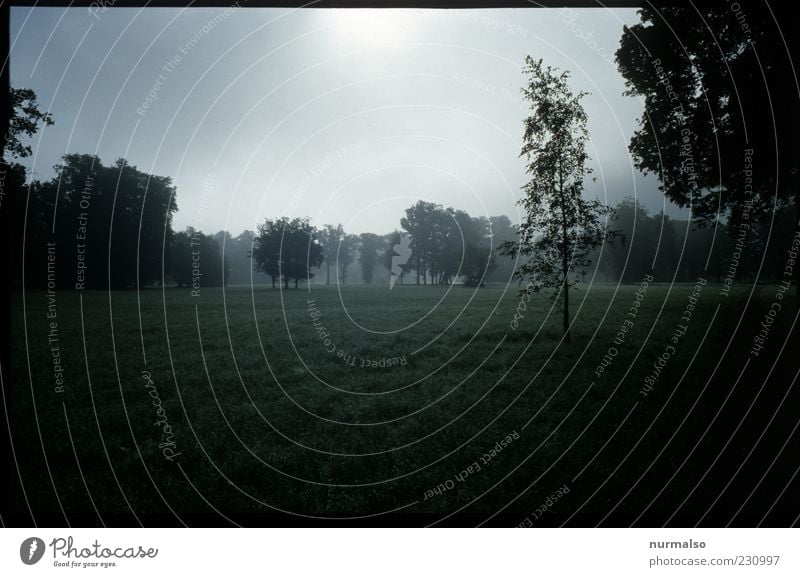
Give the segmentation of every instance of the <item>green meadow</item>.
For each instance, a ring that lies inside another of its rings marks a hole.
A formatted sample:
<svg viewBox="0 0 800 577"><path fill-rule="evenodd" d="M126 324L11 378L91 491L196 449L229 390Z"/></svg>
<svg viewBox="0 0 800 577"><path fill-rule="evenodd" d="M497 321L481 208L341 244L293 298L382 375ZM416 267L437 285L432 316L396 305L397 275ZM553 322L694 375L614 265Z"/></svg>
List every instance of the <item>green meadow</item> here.
<svg viewBox="0 0 800 577"><path fill-rule="evenodd" d="M733 471L713 464L715 457L738 446L749 447L764 430L765 415L777 415L772 427L779 427L786 412L775 411L786 390L784 349L796 304L787 292L758 357L751 352L775 296L777 286L735 287L724 297L719 284L584 285L573 293L572 343L562 342L560 311L546 294L521 295L517 285L471 289L460 286L325 287L280 290L267 287L189 290L151 288L138 292L57 292L53 302L44 291L14 295L11 388L6 389L12 439L26 489L19 502L75 523L127 519L158 515L178 524L200 518L242 524L259 517L299 523L358 517L367 522L398 517L420 524L462 522L513 525L680 523L708 509L708 520L732 501L739 507L752 486L724 488ZM786 480L776 473L763 481L762 490Z"/></svg>

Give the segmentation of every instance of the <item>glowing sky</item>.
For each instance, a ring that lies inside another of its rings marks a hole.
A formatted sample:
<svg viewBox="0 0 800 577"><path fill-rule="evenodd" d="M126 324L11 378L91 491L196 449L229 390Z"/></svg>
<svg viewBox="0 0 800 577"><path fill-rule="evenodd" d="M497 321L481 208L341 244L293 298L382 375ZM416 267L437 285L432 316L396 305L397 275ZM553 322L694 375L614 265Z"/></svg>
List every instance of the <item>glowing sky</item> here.
<svg viewBox="0 0 800 577"><path fill-rule="evenodd" d="M634 193L652 213L661 210L664 201L653 176L644 179L632 166L626 147L642 110L637 99L623 96L624 83L612 61L624 24L637 22L634 10L333 10L236 8L224 9L113 8L92 13L86 8L12 8L11 85L33 88L57 122L40 133L34 143L35 157L27 160L36 178L50 178L53 166L64 152L97 153L106 164L122 156L142 170L172 177L179 190L175 228L192 225L210 233L224 228L235 234L272 216L309 216L315 224L342 222L349 232L387 232L399 226L402 210L420 198L463 209L475 216L505 214L518 221L516 200L526 179L519 154L525 110L520 91L526 53L572 72L572 87L592 93L583 101L590 120L591 154L598 179L585 193L615 202ZM682 214L667 206L669 215Z"/></svg>

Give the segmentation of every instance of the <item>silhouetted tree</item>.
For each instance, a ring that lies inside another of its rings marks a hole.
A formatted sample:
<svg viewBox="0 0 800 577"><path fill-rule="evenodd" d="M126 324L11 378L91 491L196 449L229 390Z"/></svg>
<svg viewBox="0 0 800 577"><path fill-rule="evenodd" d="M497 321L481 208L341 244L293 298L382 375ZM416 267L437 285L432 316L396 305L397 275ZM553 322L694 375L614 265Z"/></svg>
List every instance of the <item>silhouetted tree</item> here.
<svg viewBox="0 0 800 577"><path fill-rule="evenodd" d="M588 256L610 233L601 219L614 211L597 200L587 201L582 197L583 183L588 174L586 146L589 136L586 126L587 118L580 101L585 93L574 94L568 84L569 74L548 67L528 56L524 71L528 76L528 84L523 90L525 98L530 102L531 114L525 121L524 144L521 154L529 160L527 172L532 178L524 188L525 196L520 202L526 213L520 228L520 239L505 244L506 255L520 253L532 258L517 269L517 276L523 280L536 279L537 286L557 288L556 297L560 299L563 312L564 340L570 341L569 291L577 282L574 272L580 274L589 264Z"/></svg>
<svg viewBox="0 0 800 577"><path fill-rule="evenodd" d="M362 278L365 284L372 284L373 281L375 268L378 262L379 256L385 249L385 238L372 233L364 233L360 235L360 244L359 261L361 266Z"/></svg>
<svg viewBox="0 0 800 577"><path fill-rule="evenodd" d="M427 284L427 276L430 266L430 260L435 249L434 224L436 211L441 210L440 205L420 200L414 205L406 210L406 216L401 219L401 227L411 235L411 243L413 267L416 271L416 284Z"/></svg>
<svg viewBox="0 0 800 577"><path fill-rule="evenodd" d="M267 275L261 272L256 272L254 261L249 257L253 247L255 233L249 230L245 230L236 237L225 231L218 232L215 237L230 267L230 273L228 279L228 284L259 284L267 282Z"/></svg>
<svg viewBox="0 0 800 577"><path fill-rule="evenodd" d="M639 10L640 24L625 28L616 57L629 94L642 97L645 109L640 120L640 126L631 139L630 148L638 168L656 174L666 195L679 206L690 206L697 219L716 219L720 210L741 208L748 198L770 204L775 193L782 199L796 194L800 164L797 128L800 123L798 91L775 89L794 76L784 38L776 29L772 11L788 17L791 9L777 5L769 10L743 5L748 31L737 25L733 12L712 6L650 5ZM758 168L748 165L750 155Z"/></svg>
<svg viewBox="0 0 800 577"><path fill-rule="evenodd" d="M489 217L489 234L495 253L495 267L488 275L487 280L507 283L512 280L514 273L516 261L516 255L503 254L502 247L506 242L512 242L518 240L518 234L516 229L512 224L507 215Z"/></svg>
<svg viewBox="0 0 800 577"><path fill-rule="evenodd" d="M381 255L381 263L388 270L390 277L390 283L396 283L403 284L405 275L411 267L410 262L410 255L405 254L403 250L403 237L405 233L396 230L385 236L385 248ZM406 240L410 249L410 241L407 235ZM392 279L393 275L396 278Z"/></svg>
<svg viewBox="0 0 800 577"><path fill-rule="evenodd" d="M0 226L6 239L6 246L12 247L8 264L13 284L20 287L24 267L27 263L29 275L26 279L26 286L44 286L44 269L34 268L37 263L45 262L47 248L45 244L50 236L48 223L52 223L51 201L38 182L27 185L27 170L14 160L30 156L32 147L23 140L33 137L42 125L53 125L52 115L39 110L36 94L33 90L10 87L8 93L6 123L0 134L0 176L2 180L0 187Z"/></svg>
<svg viewBox="0 0 800 577"><path fill-rule="evenodd" d="M345 235L343 228L341 224L333 225L327 224L319 231L318 236L323 252L323 256L326 268L326 285L331 285L331 267L336 267L337 257L337 252L339 248L339 244Z"/></svg>
<svg viewBox="0 0 800 577"><path fill-rule="evenodd" d="M311 269L320 266L323 260L323 250L316 236L316 231L306 219L284 217L276 220L267 220L259 226L252 257L256 263L256 269L269 275L272 279L274 288L276 280L282 280L286 289L292 279L297 289L300 280L310 280L314 276Z"/></svg>
<svg viewBox="0 0 800 577"><path fill-rule="evenodd" d="M795 205L795 224L800 220L800 102L796 88L796 72L791 60L798 50L795 35L782 34L775 24L795 21L793 7L788 3L770 3L769 7L740 3L723 10L715 6L649 5L638 10L642 23L625 28L616 57L629 94L643 98L644 108L639 127L631 139L630 149L638 169L656 174L666 197L681 206L690 206L698 222L728 223L727 229L734 235L757 220L773 221L773 200L782 206ZM800 288L800 267L795 267L795 284ZM776 244L785 244L788 239L776 238Z"/></svg>
<svg viewBox="0 0 800 577"><path fill-rule="evenodd" d="M25 223L26 269L26 287L41 287L51 280L60 288L91 289L123 289L162 281L162 258L168 256L172 235L172 215L176 211L175 190L170 179L140 172L121 159L108 168L95 155L67 154L55 168L58 176L47 182L32 181L25 202L16 205L19 222ZM58 253L58 265L53 275L51 270L46 278L42 255L47 246Z"/></svg>
<svg viewBox="0 0 800 577"><path fill-rule="evenodd" d="M54 121L50 113L39 111L37 97L34 91L29 89L11 87L9 91L7 117L8 126L3 145L3 159L29 157L32 151L30 145L23 142L21 138L34 136L41 125L53 125Z"/></svg>
<svg viewBox="0 0 800 577"><path fill-rule="evenodd" d="M337 273L337 284L345 285L348 274L348 269L355 259L359 243L359 236L346 234L340 240L336 253Z"/></svg>
<svg viewBox="0 0 800 577"><path fill-rule="evenodd" d="M465 247L463 263L461 270L464 284L469 287L480 287L484 286L487 277L495 267L495 257L491 248L486 245L477 246L470 244Z"/></svg>
<svg viewBox="0 0 800 577"><path fill-rule="evenodd" d="M201 287L221 287L227 284L230 269L226 259L222 255L218 242L214 237L206 235L192 227L188 227L185 231L175 233L170 253L170 272L178 287L189 287L195 290Z"/></svg>
<svg viewBox="0 0 800 577"><path fill-rule="evenodd" d="M270 276L273 289L277 287L275 283L280 282L281 260L281 245L286 224L289 220L284 218L276 220L267 219L264 224L258 226L257 234L254 240L254 245L250 255L255 265L255 270Z"/></svg>

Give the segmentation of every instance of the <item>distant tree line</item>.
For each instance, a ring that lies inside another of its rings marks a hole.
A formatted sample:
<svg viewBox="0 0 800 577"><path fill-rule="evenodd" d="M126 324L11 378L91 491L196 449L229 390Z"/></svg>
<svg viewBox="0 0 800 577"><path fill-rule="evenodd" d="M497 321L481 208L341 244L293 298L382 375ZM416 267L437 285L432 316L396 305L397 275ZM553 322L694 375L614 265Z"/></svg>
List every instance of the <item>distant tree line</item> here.
<svg viewBox="0 0 800 577"><path fill-rule="evenodd" d="M284 217L267 220L254 231L245 231L235 237L224 231L211 236L191 227L175 233L171 222L177 210L176 189L169 178L146 173L120 159L107 166L95 155L66 154L50 180L29 179L25 168L15 161L32 154L21 138L33 136L40 124L53 124L49 115L39 111L33 91L11 88L2 167L2 212L15 248L11 255L13 286L31 288L121 289L164 284L193 289L230 284L269 284L286 288L313 281L339 285L393 281L401 284L481 286L486 283L525 279L525 270L542 271L541 262L550 263L553 280L571 285L590 274L597 281L636 283L647 273L662 281L691 281L703 274L719 282L758 278L763 281L781 279L785 268L785 249L795 230L791 194L778 200L775 210L749 209L747 223L737 214L711 221L705 213L693 221L672 220L663 214L651 215L630 197L612 209L576 204L586 171L582 146L584 117L578 103L581 95L563 94L538 103L535 89L527 91L536 111L527 121L525 154L532 153L529 171L534 177L526 188L525 207L528 218L517 227L505 216L473 217L464 211L420 200L405 210L398 229L386 234L349 234L340 224L315 227L306 219ZM530 59L527 70L533 89L540 80L552 87L566 78ZM570 255L566 270L549 256L554 253ZM576 124L568 132L575 148L560 131L573 120ZM620 242L610 243L606 231L614 231ZM535 140L550 130L556 138ZM576 267L576 248L582 254ZM576 212L559 211L562 205ZM549 216L561 214L559 223Z"/></svg>
<svg viewBox="0 0 800 577"><path fill-rule="evenodd" d="M788 3L772 3L768 9L735 2L723 10L713 5L701 7L677 4L666 6L645 5L637 11L641 22L625 28L615 57L626 84L626 93L641 98L645 108L629 146L636 168L655 174L666 197L679 206L690 207L695 218L710 224L725 222L720 228L729 234L717 234L715 248L722 260L710 266L735 269L741 275L754 275L759 268L753 264L764 256L764 268L759 278L776 279L777 260L787 264L788 242L800 226L800 102L796 88L797 37L780 33L775 24L794 21L793 7ZM800 292L800 267L792 267L795 290ZM746 246L742 263L725 255L738 255L737 244ZM692 241L709 243L707 231L690 237Z"/></svg>
<svg viewBox="0 0 800 577"><path fill-rule="evenodd" d="M17 161L32 155L31 147L23 141L35 135L41 125L53 125L51 114L40 111L35 93L28 89L11 87L8 94L6 130L2 134L2 156L0 160L0 206L4 232L13 242L14 249L9 256L12 274L11 286L35 289L123 289L169 282L182 287L221 286L227 281L229 266L216 240L192 228L175 234L172 225L173 214L177 211L176 190L170 178L144 173L120 158L108 167L96 155L66 154L55 168L55 176L49 180L29 179L26 168Z"/></svg>
<svg viewBox="0 0 800 577"><path fill-rule="evenodd" d="M12 164L9 170L14 173L14 188L8 190L12 203L12 219L13 235L22 250L17 282L28 288L52 287L86 289L114 288L123 289L156 282L163 277L163 256L169 256L173 240L172 219L177 209L175 202L175 189L169 178L147 174L119 159L112 166L105 166L98 157L91 155L67 154L55 168L57 176L47 181L34 180L26 184L25 170L20 164Z"/></svg>
<svg viewBox="0 0 800 577"><path fill-rule="evenodd" d="M210 236L193 227L175 232L172 223L177 209L176 190L169 178L148 174L120 159L107 166L95 155L67 154L55 168L55 176L49 180L29 180L24 167L16 162L5 163L4 189L12 211L12 233L17 242L14 286L35 289L53 288L86 290L123 289L162 284L192 289L237 284L301 285L320 274L326 284L370 284L390 278L395 251L402 235L409 235L412 258L400 266L402 284L410 273L416 284L451 284L457 281L477 287L488 281L509 280L513 272L514 260L496 255L494 249L517 234L507 216L473 218L465 212L421 201L407 210L400 229L384 235L365 233L358 235L346 233L340 224L316 228L306 219L284 217L266 220L256 231L245 231L235 237L224 231Z"/></svg>
<svg viewBox="0 0 800 577"><path fill-rule="evenodd" d="M209 236L191 227L175 233L171 222L177 209L175 188L169 178L147 174L119 159L108 167L93 155L65 155L52 180L27 182L25 170L20 164L8 163L4 179L5 199L13 206L12 230L18 246L16 266L15 285L30 288L46 288L51 281L58 288L121 289L164 284L187 288L256 284L296 286L310 281L338 285L388 283L396 250L404 234L410 238L411 257L400 268L400 284L447 285L458 282L470 286L513 281L513 272L532 262L532 254L502 254L501 247L520 238L518 229L506 216L472 217L467 212L423 201L407 208L398 229L387 234L349 234L338 224L316 228L306 219L281 218L268 220L255 231L245 231L235 237L224 231ZM620 242L600 244L587 254L588 269L572 271L570 279L636 283L647 273L662 281L688 282L703 274L720 283L727 279L780 280L786 262L781 239L790 239L795 225L791 210L778 210L773 218L755 219L747 227L719 222L674 220L661 213L652 215L630 197L617 204L608 224L620 233Z"/></svg>
<svg viewBox="0 0 800 577"><path fill-rule="evenodd" d="M405 268L414 272L416 284L450 284L460 278L468 286L483 286L496 269L499 256L495 250L503 243L516 238L517 234L507 216L485 217L471 217L467 212L423 201L419 201L405 211L405 215L401 220L402 229L411 237L411 259ZM502 270L509 273L505 280L511 278L507 266Z"/></svg>
<svg viewBox="0 0 800 577"><path fill-rule="evenodd" d="M459 281L471 286L479 286L490 280L509 280L513 272L513 260L496 254L495 250L501 243L516 237L516 232L507 216L473 218L465 212L422 201L405 210L400 229L384 235L365 233L358 235L347 233L341 224L326 224L317 230L307 219L267 219L256 234L246 233L252 240L251 254L256 272L266 274L274 287L281 282L286 289L292 284L296 287L320 274L326 284L374 284L378 277L388 280L399 255L395 252L405 234L409 237L410 257L399 266L399 281L402 285L411 274L414 284L449 285Z"/></svg>
<svg viewBox="0 0 800 577"><path fill-rule="evenodd" d="M584 276L595 275L595 281L638 283L647 274L653 274L658 282L691 282L702 276L711 281L720 282L751 281L757 278L763 282L785 280L786 251L794 234L796 223L793 212L788 206L777 209L775 215L754 220L745 226L731 222L710 223L705 219L675 220L661 213L652 215L632 198L628 197L616 205L611 225L620 230L625 241L596 248L589 257L593 264Z"/></svg>

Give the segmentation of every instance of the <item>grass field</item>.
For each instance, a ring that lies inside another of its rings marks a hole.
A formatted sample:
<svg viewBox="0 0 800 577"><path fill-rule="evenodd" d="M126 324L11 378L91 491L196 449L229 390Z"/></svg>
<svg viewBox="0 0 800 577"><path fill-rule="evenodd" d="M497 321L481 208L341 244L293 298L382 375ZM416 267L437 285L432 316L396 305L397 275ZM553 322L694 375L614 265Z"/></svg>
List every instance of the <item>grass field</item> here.
<svg viewBox="0 0 800 577"><path fill-rule="evenodd" d="M572 344L561 343L560 313L544 295L522 300L517 286L474 290L461 287L322 287L285 291L268 288L202 289L199 296L175 289L104 293L57 292L53 306L45 293L16 294L13 302L12 386L5 389L16 456L25 481L25 493L18 494L20 516L31 510L75 523L122 522L158 515L169 522L310 523L322 518L362 517L364 523L403 518L414 524L588 525L753 523L767 512L758 495L777 495L795 471L790 452L797 448L794 438L777 453L795 421L797 395L786 396L797 361L783 348L796 313L793 296L787 294L758 358L749 353L777 287L734 288L727 298L710 282L699 290L693 285L587 286L574 292ZM747 457L747 450L774 437L782 441ZM784 508L778 501L764 522L778 522ZM54 371L54 350L62 372Z"/></svg>

